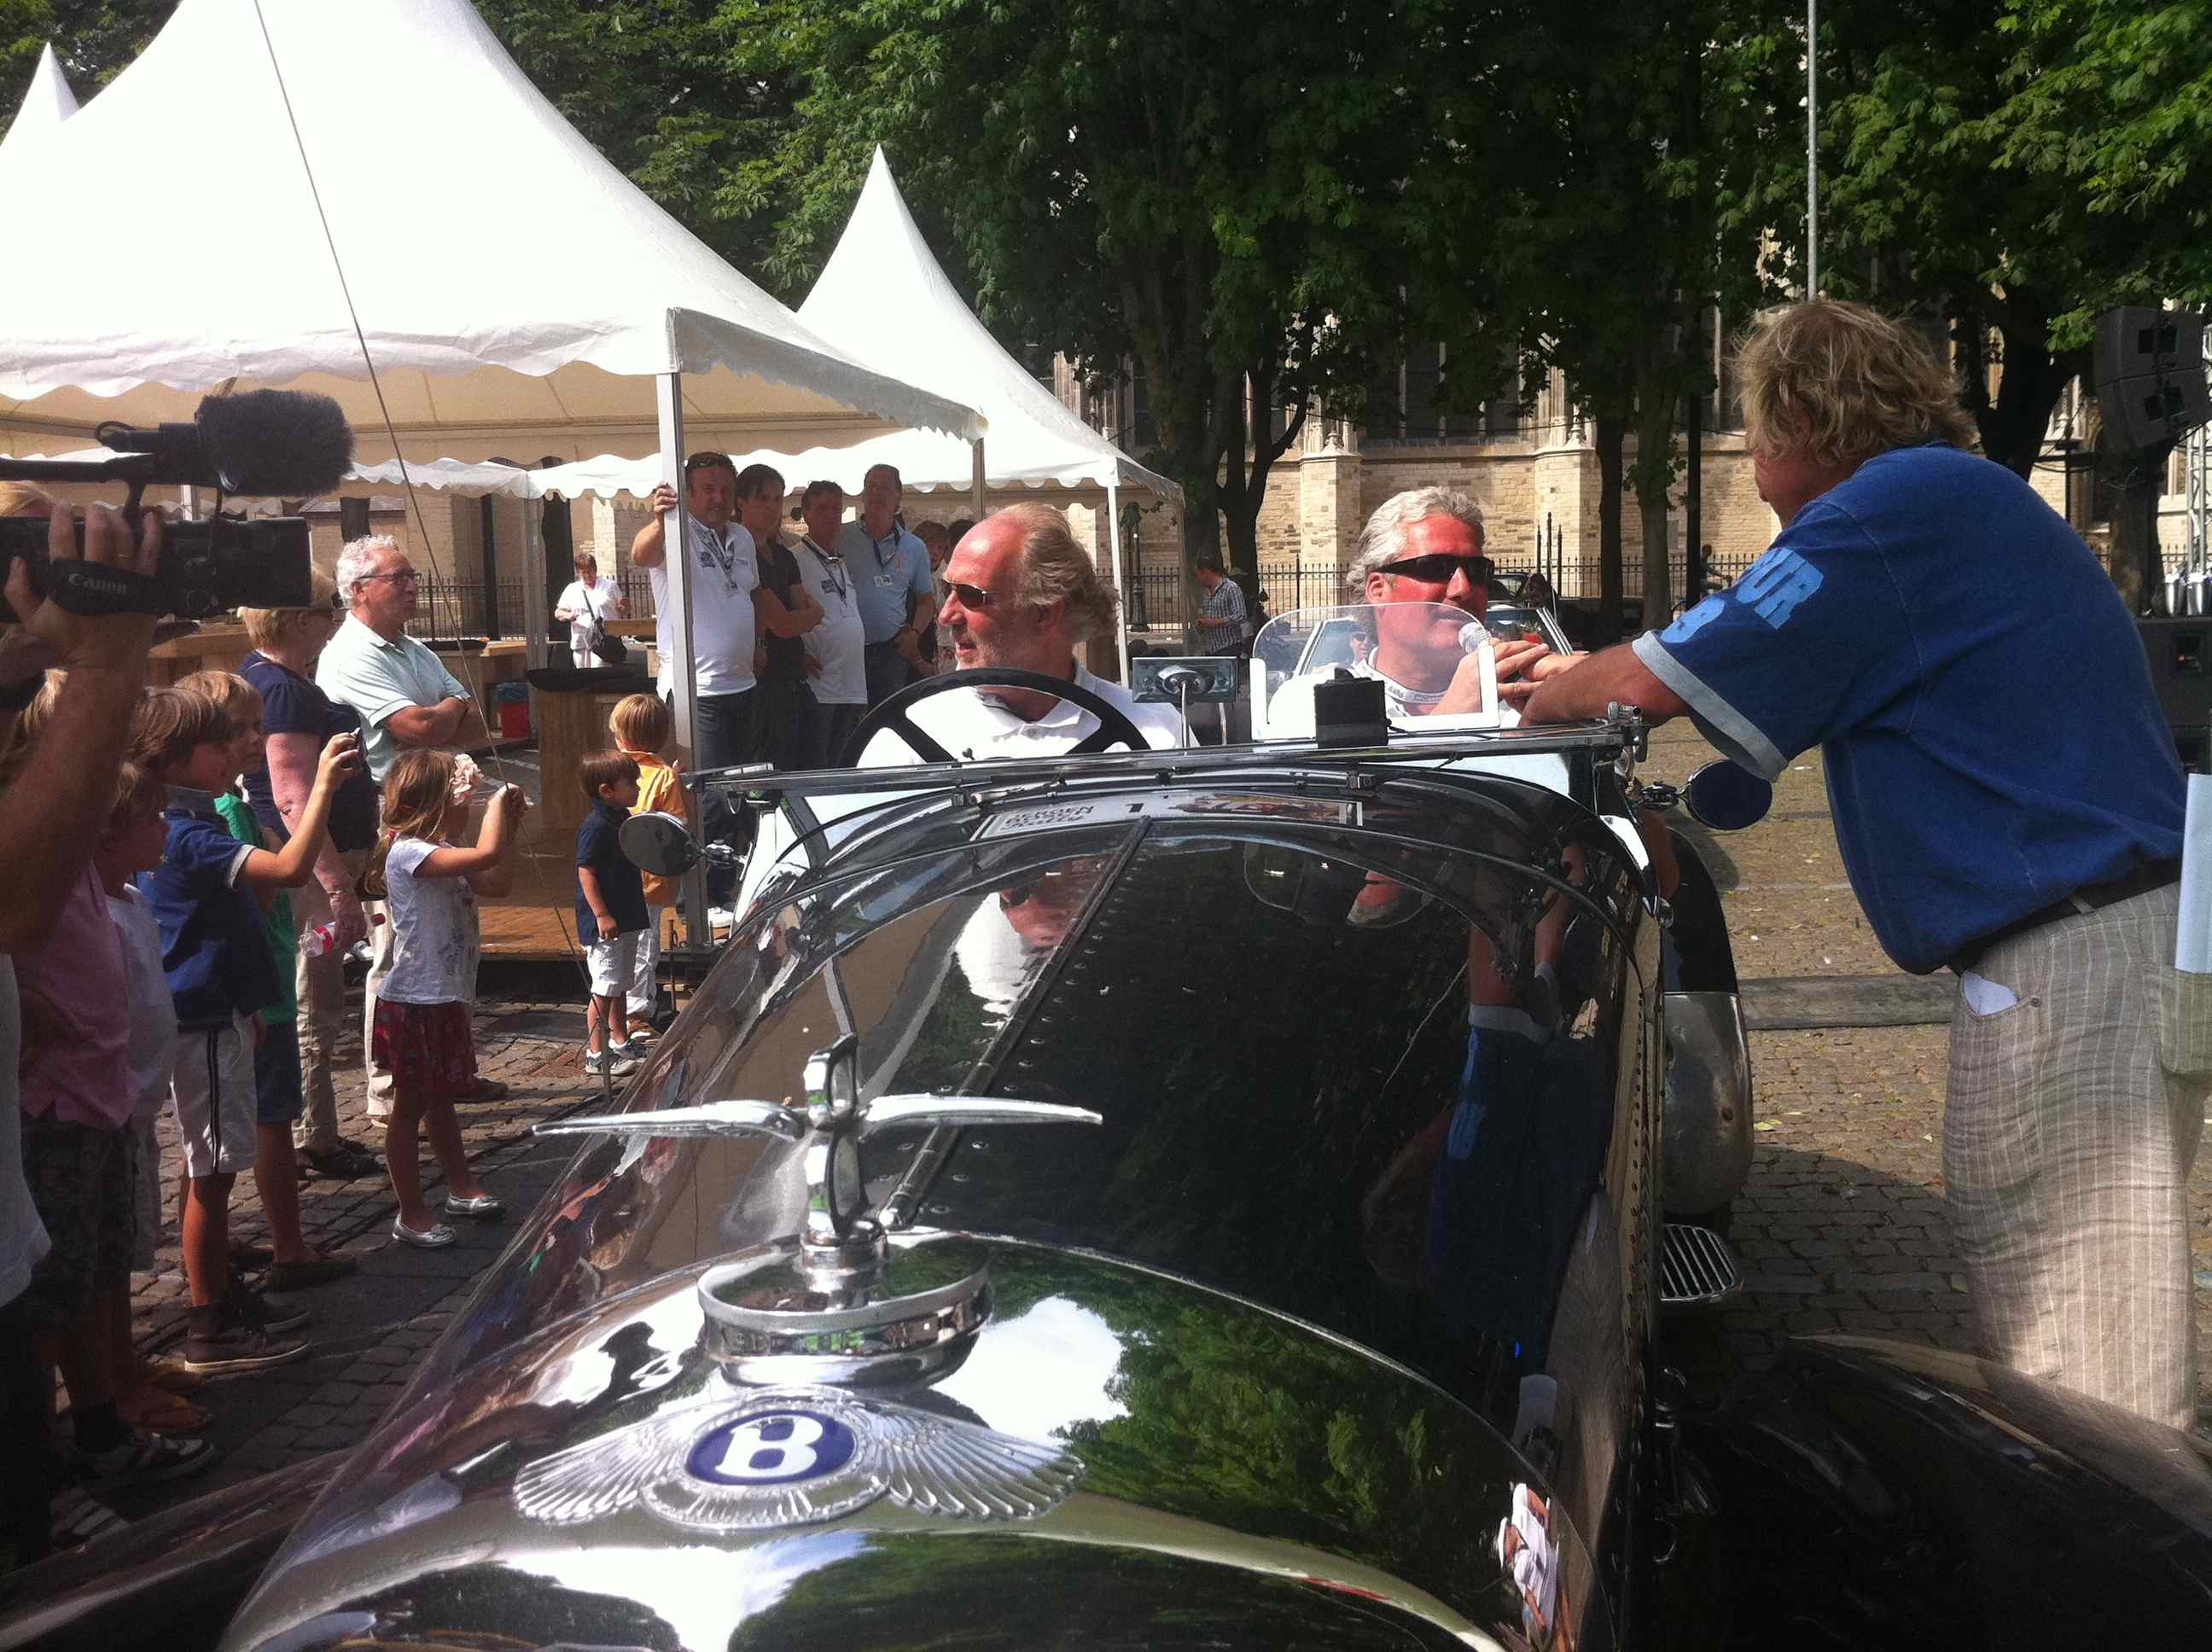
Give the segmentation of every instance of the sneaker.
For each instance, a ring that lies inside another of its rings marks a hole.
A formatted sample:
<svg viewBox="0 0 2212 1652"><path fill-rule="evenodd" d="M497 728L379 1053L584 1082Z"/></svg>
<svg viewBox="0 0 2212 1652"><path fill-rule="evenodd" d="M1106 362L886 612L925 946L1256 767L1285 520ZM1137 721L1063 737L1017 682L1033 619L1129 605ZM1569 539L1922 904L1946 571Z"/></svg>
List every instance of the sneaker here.
<svg viewBox="0 0 2212 1652"><path fill-rule="evenodd" d="M607 1047L608 1052L618 1059L626 1059L641 1064L649 1058L650 1053L637 1035L633 1034L629 1039L622 1042L610 1042Z"/></svg>
<svg viewBox="0 0 2212 1652"><path fill-rule="evenodd" d="M100 1493L186 1477L212 1467L217 1457L214 1447L204 1440L169 1438L133 1428L115 1446L97 1454L72 1449L66 1461L66 1468L77 1485L88 1492Z"/></svg>
<svg viewBox="0 0 2212 1652"><path fill-rule="evenodd" d="M373 1176L380 1176L385 1170L382 1157L360 1143L348 1139L329 1151L301 1151L298 1156L301 1163L325 1179L341 1182Z"/></svg>
<svg viewBox="0 0 2212 1652"><path fill-rule="evenodd" d="M583 1070L588 1075L622 1078L635 1072L641 1064L638 1059L624 1052L619 1053L615 1046L600 1051L586 1051L583 1061Z"/></svg>
<svg viewBox="0 0 2212 1652"><path fill-rule="evenodd" d="M298 1298L271 1291L258 1291L245 1286L234 1278L231 1295L246 1321L268 1332L279 1333L295 1330L307 1324L312 1313Z"/></svg>
<svg viewBox="0 0 2212 1652"><path fill-rule="evenodd" d="M49 1512L49 1543L55 1552L72 1548L124 1527L127 1523L109 1507L93 1497L79 1485L70 1485L56 1491L51 1502Z"/></svg>
<svg viewBox="0 0 2212 1652"><path fill-rule="evenodd" d="M187 1370L207 1376L222 1376L270 1368L299 1359L308 1351L309 1343L295 1334L274 1333L247 1321L234 1303L222 1302L188 1309L187 1333L183 1346L183 1362Z"/></svg>

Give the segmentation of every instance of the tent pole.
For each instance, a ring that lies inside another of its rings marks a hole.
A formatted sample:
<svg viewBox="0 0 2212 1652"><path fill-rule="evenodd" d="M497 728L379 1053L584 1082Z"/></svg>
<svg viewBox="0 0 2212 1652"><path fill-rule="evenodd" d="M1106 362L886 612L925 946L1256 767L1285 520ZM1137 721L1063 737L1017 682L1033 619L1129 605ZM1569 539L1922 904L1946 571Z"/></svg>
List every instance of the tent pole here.
<svg viewBox="0 0 2212 1652"><path fill-rule="evenodd" d="M673 658L665 663L670 675L675 740L696 769L696 664L688 515L683 471L684 441L681 373L668 373L656 378L656 402L661 480L673 490L678 503L665 522L664 545ZM678 910L686 944L702 950L712 948L703 859L680 881ZM703 808L694 816L704 826Z"/></svg>
<svg viewBox="0 0 2212 1652"><path fill-rule="evenodd" d="M980 523L986 514L986 477L984 444L982 437L971 439L971 513L975 520Z"/></svg>
<svg viewBox="0 0 2212 1652"><path fill-rule="evenodd" d="M547 599L542 528L543 499L526 495L522 501L522 556L523 618L526 663L532 670L547 665L550 614ZM488 591L486 596L488 608L493 593Z"/></svg>
<svg viewBox="0 0 2212 1652"><path fill-rule="evenodd" d="M1119 680L1125 686L1130 683L1127 595L1119 519L1117 479L1109 479L1106 490L1109 520L1109 543L1113 584L1117 598L1116 655Z"/></svg>

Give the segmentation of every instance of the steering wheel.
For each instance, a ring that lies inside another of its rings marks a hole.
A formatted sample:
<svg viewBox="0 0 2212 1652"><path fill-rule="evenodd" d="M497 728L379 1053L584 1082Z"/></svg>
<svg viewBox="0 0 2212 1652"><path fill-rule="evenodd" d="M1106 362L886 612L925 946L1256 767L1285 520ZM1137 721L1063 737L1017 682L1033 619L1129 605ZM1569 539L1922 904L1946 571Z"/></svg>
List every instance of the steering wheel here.
<svg viewBox="0 0 2212 1652"><path fill-rule="evenodd" d="M1143 735L1121 709L1093 691L1068 680L1016 668L983 667L943 673L917 680L885 698L868 712L849 737L842 761L847 767L857 767L866 749L878 733L893 732L923 762L955 762L949 751L913 721L909 711L919 703L950 690L994 687L1015 688L1045 693L1071 703L1095 716L1100 726L1064 755L1088 755L1103 751L1118 741L1134 751L1148 749Z"/></svg>

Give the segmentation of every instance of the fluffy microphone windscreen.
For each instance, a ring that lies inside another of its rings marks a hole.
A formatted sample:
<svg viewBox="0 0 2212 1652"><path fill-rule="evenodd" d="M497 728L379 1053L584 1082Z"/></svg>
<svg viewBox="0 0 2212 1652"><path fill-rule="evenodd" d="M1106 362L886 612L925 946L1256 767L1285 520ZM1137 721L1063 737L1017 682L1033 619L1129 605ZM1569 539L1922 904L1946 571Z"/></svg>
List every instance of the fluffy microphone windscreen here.
<svg viewBox="0 0 2212 1652"><path fill-rule="evenodd" d="M226 492L237 495L301 498L332 492L353 463L353 434L337 401L322 394L265 389L228 396L204 398L195 416L203 456Z"/></svg>

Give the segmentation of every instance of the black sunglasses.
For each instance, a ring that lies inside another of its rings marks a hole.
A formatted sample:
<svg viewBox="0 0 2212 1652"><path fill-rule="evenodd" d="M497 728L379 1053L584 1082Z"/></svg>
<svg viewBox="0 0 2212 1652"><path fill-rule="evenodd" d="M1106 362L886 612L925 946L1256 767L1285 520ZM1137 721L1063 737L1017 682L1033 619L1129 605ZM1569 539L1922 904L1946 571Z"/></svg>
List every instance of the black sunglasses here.
<svg viewBox="0 0 2212 1652"><path fill-rule="evenodd" d="M698 470L718 467L730 469L734 475L734 465L726 454L702 451L692 454L684 460L684 471L687 476Z"/></svg>
<svg viewBox="0 0 2212 1652"><path fill-rule="evenodd" d="M942 587L950 596L957 597L965 609L981 610L989 607L997 598L996 594L982 587L956 581L941 581Z"/></svg>
<svg viewBox="0 0 2212 1652"><path fill-rule="evenodd" d="M1455 573L1463 572L1470 584L1486 586L1493 580L1494 565L1486 556L1433 553L1383 564L1376 571L1429 583L1448 584Z"/></svg>

